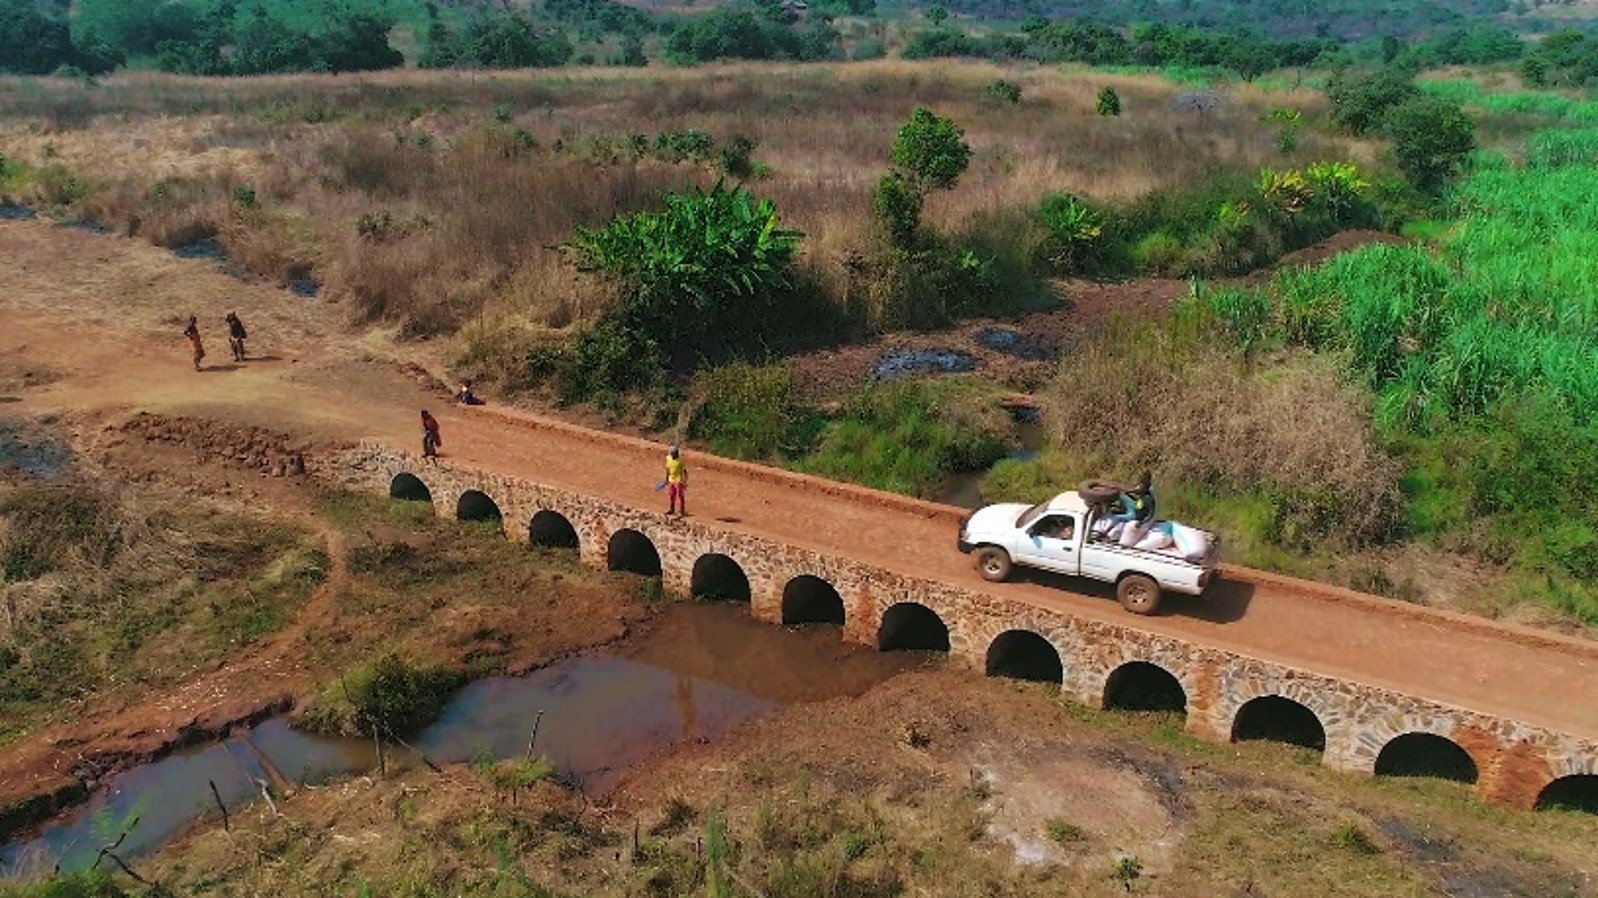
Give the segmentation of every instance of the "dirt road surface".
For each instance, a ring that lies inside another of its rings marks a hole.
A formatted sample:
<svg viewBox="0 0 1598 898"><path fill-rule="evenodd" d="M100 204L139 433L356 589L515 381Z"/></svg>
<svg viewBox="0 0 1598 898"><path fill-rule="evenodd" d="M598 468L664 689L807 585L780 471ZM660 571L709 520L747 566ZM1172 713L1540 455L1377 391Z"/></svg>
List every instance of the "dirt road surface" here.
<svg viewBox="0 0 1598 898"><path fill-rule="evenodd" d="M330 439L371 438L419 452L418 408L429 407L442 423L446 454L452 461L648 508L664 505L654 491L663 447L630 438L586 432L515 412L460 410L400 370L401 353L441 370L425 344L394 349L378 337L352 338L336 305L305 300L269 285L239 283L205 262L185 261L137 241L61 229L41 222L0 222L0 358L50 373L50 383L21 390L0 411L151 412L194 414ZM1139 619L1122 611L1107 592L1076 592L1031 582L986 586L954 545L953 510L911 510L902 501L826 491L798 478L753 477L690 452L692 512L699 520L975 589L989 589L1072 614L1173 636L1585 737L1598 739L1598 703L1575 698L1598 695L1598 644L1240 571L1205 599L1178 599L1160 616ZM252 361L230 365L220 318L235 308L250 326ZM180 323L192 311L200 315L212 370L192 372Z"/></svg>

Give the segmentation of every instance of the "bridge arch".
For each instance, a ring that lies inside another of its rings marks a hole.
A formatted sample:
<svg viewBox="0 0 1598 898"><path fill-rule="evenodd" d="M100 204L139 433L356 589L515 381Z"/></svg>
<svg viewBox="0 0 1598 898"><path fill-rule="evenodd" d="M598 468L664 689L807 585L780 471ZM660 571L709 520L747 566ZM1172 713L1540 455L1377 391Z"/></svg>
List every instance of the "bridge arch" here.
<svg viewBox="0 0 1598 898"><path fill-rule="evenodd" d="M1061 684L1064 677L1064 667L1059 650L1045 637L1031 630L1013 629L995 635L986 652L985 671L987 675L1023 680Z"/></svg>
<svg viewBox="0 0 1598 898"><path fill-rule="evenodd" d="M1539 810L1562 809L1598 814L1598 774L1587 773L1566 775L1555 779L1542 789L1538 796L1535 807Z"/></svg>
<svg viewBox="0 0 1598 898"><path fill-rule="evenodd" d="M883 651L912 650L950 651L949 627L938 614L926 606L919 603L906 601L893 604L883 612L878 631L878 648Z"/></svg>
<svg viewBox="0 0 1598 898"><path fill-rule="evenodd" d="M459 497L456 504L456 519L463 521L497 521L503 518L499 505L483 491L470 489L463 492Z"/></svg>
<svg viewBox="0 0 1598 898"><path fill-rule="evenodd" d="M414 474L409 472L401 472L394 475L390 484L389 494L390 498L403 501L432 502L431 492L424 482Z"/></svg>
<svg viewBox="0 0 1598 898"><path fill-rule="evenodd" d="M1299 746L1321 752L1326 749L1326 731L1318 715L1306 705L1281 695L1272 694L1255 697L1244 703L1238 710L1234 719L1231 735L1232 741L1275 741Z"/></svg>
<svg viewBox="0 0 1598 898"><path fill-rule="evenodd" d="M791 578L784 587L781 602L781 620L784 625L809 624L832 624L843 625L845 621L845 608L840 594L831 583L815 575L803 574Z"/></svg>
<svg viewBox="0 0 1598 898"><path fill-rule="evenodd" d="M546 548L575 549L580 547L579 536L575 527L567 517L556 511L549 509L540 509L530 519L528 533L530 545Z"/></svg>
<svg viewBox="0 0 1598 898"><path fill-rule="evenodd" d="M648 536L635 529L623 528L612 533L607 543L607 570L626 572L651 577L662 576L662 567L659 552Z"/></svg>
<svg viewBox="0 0 1598 898"><path fill-rule="evenodd" d="M1105 680L1102 705L1106 709L1148 712L1173 712L1185 714L1187 710L1187 692L1178 677L1164 667L1145 661L1138 660L1125 663L1114 669Z"/></svg>
<svg viewBox="0 0 1598 898"><path fill-rule="evenodd" d="M749 580L741 565L729 556L718 553L708 553L700 556L695 562L691 574L691 593L694 597L739 603L750 603L752 594Z"/></svg>
<svg viewBox="0 0 1598 898"><path fill-rule="evenodd" d="M1397 735L1384 745L1376 758L1374 771L1377 776L1411 777L1427 777L1473 784L1477 781L1479 774L1477 763L1465 749L1452 739L1431 732L1415 731Z"/></svg>

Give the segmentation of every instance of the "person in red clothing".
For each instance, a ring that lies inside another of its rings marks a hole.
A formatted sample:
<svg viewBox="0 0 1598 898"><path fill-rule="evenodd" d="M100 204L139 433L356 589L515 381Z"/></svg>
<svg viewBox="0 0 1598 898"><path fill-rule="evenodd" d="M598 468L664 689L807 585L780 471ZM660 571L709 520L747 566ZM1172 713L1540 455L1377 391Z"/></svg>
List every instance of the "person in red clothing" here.
<svg viewBox="0 0 1598 898"><path fill-rule="evenodd" d="M442 445L439 429L439 422L424 408L421 412L421 418L423 429L423 450L424 458L436 459L438 455L437 449Z"/></svg>

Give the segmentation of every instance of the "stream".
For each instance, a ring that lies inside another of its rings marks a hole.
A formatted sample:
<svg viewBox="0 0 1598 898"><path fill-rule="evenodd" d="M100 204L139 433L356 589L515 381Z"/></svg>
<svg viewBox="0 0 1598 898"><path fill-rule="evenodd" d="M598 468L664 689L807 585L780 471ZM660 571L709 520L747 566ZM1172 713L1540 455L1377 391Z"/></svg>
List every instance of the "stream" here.
<svg viewBox="0 0 1598 898"><path fill-rule="evenodd" d="M932 500L973 510L987 504L981 492L981 483L989 472L985 469L954 474L947 478L933 494ZM1025 460L1032 458L1044 447L1046 440L1046 428L1040 420L1033 418L1017 418L1014 424L1014 445L1006 459Z"/></svg>
<svg viewBox="0 0 1598 898"><path fill-rule="evenodd" d="M751 620L746 607L705 603L678 603L666 607L639 637L612 648L572 657L520 677L498 676L475 681L456 692L436 721L407 741L438 764L522 755L537 722L536 753L551 761L563 782L580 785L590 795L607 793L631 770L685 742L717 740L737 724L772 713L789 703L859 694L899 672L927 661L915 653L882 653L843 643L835 625L790 629ZM194 747L119 774L85 804L62 815L29 838L0 847L0 875L29 877L90 866L99 850L128 829L117 853L126 859L154 852L206 816L219 819L211 783L230 813L260 800L261 784L316 785L376 769L376 749L370 741L313 735L296 730L280 715L216 743ZM387 748L389 768L420 765L420 759L396 747Z"/></svg>

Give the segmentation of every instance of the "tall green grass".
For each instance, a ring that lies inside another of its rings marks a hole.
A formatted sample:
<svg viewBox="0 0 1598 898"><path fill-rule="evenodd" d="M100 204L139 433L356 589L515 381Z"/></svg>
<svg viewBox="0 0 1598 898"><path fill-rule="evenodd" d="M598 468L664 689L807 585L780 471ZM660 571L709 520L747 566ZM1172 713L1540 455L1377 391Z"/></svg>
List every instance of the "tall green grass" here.
<svg viewBox="0 0 1598 898"><path fill-rule="evenodd" d="M1598 101L1579 99L1548 92L1521 91L1517 92L1492 92L1472 81L1451 79L1419 82L1422 89L1431 94L1494 115L1532 116L1567 123L1598 123Z"/></svg>
<svg viewBox="0 0 1598 898"><path fill-rule="evenodd" d="M1598 130L1546 132L1531 138L1525 166L1485 165L1472 172L1451 197L1456 223L1435 252L1424 246L1369 246L1312 269L1285 273L1258 294L1219 293L1199 296L1240 347L1294 345L1340 355L1349 373L1376 391L1378 430L1406 464L1407 522L1411 535L1438 539L1519 571L1528 587L1571 616L1598 624L1598 392L1598 205L1590 200L1598 190Z"/></svg>

